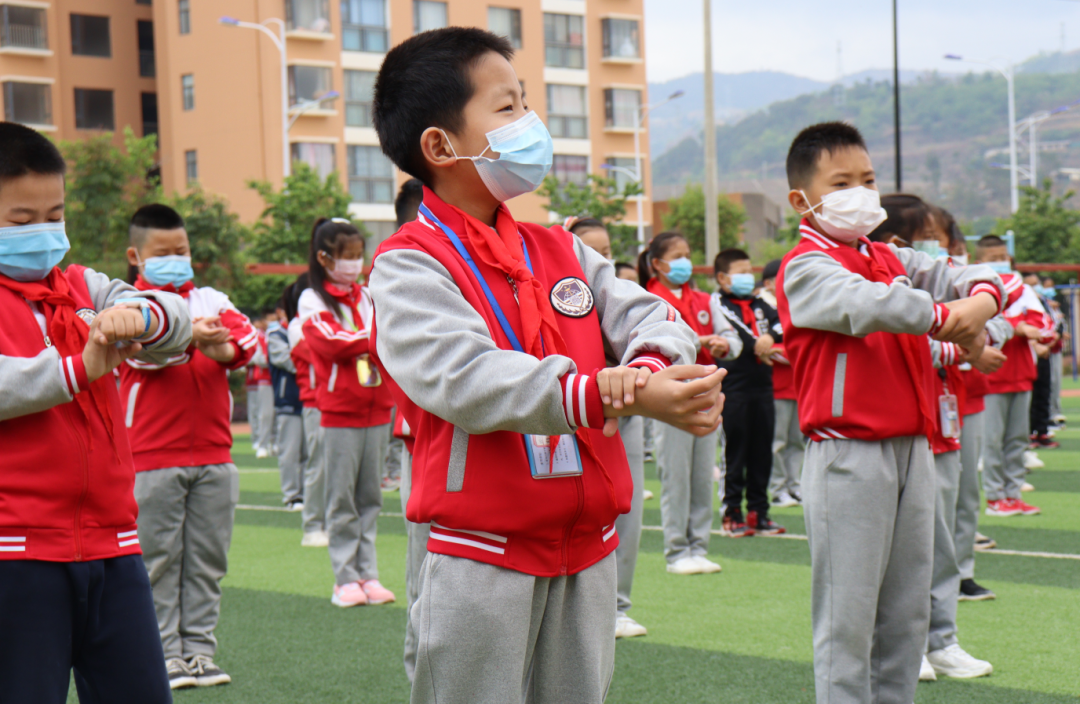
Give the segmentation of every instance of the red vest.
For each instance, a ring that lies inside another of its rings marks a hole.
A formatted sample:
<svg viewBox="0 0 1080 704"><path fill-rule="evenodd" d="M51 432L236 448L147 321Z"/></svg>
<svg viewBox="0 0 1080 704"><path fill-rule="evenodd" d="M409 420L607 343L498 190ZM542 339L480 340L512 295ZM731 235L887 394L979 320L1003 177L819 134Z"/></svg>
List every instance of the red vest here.
<svg viewBox="0 0 1080 704"><path fill-rule="evenodd" d="M402 416L414 434L412 488L406 514L409 521L433 524L427 550L471 559L544 577L579 573L608 555L619 543L613 524L617 516L628 511L633 486L620 436L606 438L600 430L579 428L578 438L586 434L615 486L614 499L601 471L579 440L583 474L575 477L532 479L522 434L503 431L469 437L461 490L447 486L452 448L455 444L455 426L415 405L382 370ZM486 321L491 338L500 349L513 349L479 283L448 237L431 225L418 221L407 224L379 247L373 267L383 252L401 249L421 250L447 268L464 297ZM519 223L518 228L528 251L535 276L549 289L567 276L586 281L573 248L573 237L561 228ZM555 313L568 352L581 374L593 374L606 366L599 318L594 311L578 319ZM519 311L511 288L501 272L483 263L465 236L464 242L518 338L523 337ZM460 216L425 189L425 203L441 221L461 236L465 233ZM378 332L372 330L372 350Z"/></svg>

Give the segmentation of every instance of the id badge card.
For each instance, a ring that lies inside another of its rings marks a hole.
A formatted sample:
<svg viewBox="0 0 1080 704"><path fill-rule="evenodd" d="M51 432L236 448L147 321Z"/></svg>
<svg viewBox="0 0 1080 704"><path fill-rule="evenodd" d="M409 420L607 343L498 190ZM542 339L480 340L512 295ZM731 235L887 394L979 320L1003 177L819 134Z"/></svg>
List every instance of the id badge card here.
<svg viewBox="0 0 1080 704"><path fill-rule="evenodd" d="M951 394L942 394L939 399L941 431L944 438L958 439L961 435L960 418L957 397Z"/></svg>
<svg viewBox="0 0 1080 704"><path fill-rule="evenodd" d="M577 476L581 475L583 471L577 440L574 435L566 435L562 436L555 449L554 461L552 463L548 436L534 435L523 435L529 461L532 478L537 479L557 478Z"/></svg>
<svg viewBox="0 0 1080 704"><path fill-rule="evenodd" d="M360 385L368 388L380 386L382 382L381 378L375 365L371 363L369 355L364 354L357 357L357 372Z"/></svg>

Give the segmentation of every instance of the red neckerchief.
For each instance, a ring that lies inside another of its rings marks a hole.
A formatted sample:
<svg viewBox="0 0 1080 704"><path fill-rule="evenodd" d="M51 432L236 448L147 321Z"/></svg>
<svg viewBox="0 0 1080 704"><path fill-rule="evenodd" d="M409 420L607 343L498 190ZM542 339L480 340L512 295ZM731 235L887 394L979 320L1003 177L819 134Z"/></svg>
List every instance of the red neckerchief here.
<svg viewBox="0 0 1080 704"><path fill-rule="evenodd" d="M683 284L681 288L682 297L677 297L672 291L660 281L658 277L653 277L646 283L646 290L663 299L678 311L682 317L684 322L692 328L698 334L698 330L694 327L696 321L691 306L691 289L689 283Z"/></svg>
<svg viewBox="0 0 1080 704"><path fill-rule="evenodd" d="M738 306L741 310L743 321L750 329L752 334L756 339L758 335L757 321L752 307L753 299L740 299L729 295L725 298Z"/></svg>
<svg viewBox="0 0 1080 704"><path fill-rule="evenodd" d="M40 303L46 316L48 335L53 345L62 357L80 355L86 346L89 336L89 327L76 314L77 304L70 294L69 284L59 268L54 267L45 279L34 282L19 282L0 274L0 285L20 295L27 300ZM114 425L107 397L109 385L116 386L112 374L105 374L90 384L89 388L83 393L74 395L77 405L88 422L95 409L104 422L115 451ZM90 434L90 449L92 449L92 433Z"/></svg>
<svg viewBox="0 0 1080 704"><path fill-rule="evenodd" d="M140 291L153 290L157 290L169 293L174 293L180 295L184 298L188 298L190 291L196 287L192 281L185 282L178 288L171 283L164 286L159 286L152 284L139 275L134 284L135 288Z"/></svg>
<svg viewBox="0 0 1080 704"><path fill-rule="evenodd" d="M324 290L341 303L345 304L349 308L354 327L358 330L364 329L364 324L359 314L358 305L361 294L361 287L359 283L353 283L346 289L341 288L343 285L328 280L324 282Z"/></svg>

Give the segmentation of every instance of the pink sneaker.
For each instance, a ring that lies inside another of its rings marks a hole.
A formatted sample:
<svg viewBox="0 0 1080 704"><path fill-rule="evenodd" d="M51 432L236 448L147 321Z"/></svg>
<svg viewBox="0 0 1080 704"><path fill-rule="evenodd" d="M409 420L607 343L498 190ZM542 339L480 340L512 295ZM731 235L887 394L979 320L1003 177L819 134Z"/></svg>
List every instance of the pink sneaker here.
<svg viewBox="0 0 1080 704"><path fill-rule="evenodd" d="M382 586L377 579L360 581L360 584L369 604L377 605L395 602L395 595L389 590Z"/></svg>
<svg viewBox="0 0 1080 704"><path fill-rule="evenodd" d="M331 601L334 605L345 608L369 603L368 595L362 587L360 582L352 582L341 586L335 585L333 591L333 595Z"/></svg>

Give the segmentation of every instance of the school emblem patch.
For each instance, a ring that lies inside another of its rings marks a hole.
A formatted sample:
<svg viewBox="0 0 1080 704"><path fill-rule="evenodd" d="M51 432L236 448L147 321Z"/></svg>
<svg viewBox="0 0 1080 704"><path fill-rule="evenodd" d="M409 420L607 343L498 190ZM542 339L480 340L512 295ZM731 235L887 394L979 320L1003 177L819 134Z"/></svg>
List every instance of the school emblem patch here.
<svg viewBox="0 0 1080 704"><path fill-rule="evenodd" d="M575 277L567 277L557 282L552 289L550 298L553 306L557 311L569 317L580 318L589 314L594 309L594 297L587 284L583 281Z"/></svg>
<svg viewBox="0 0 1080 704"><path fill-rule="evenodd" d="M705 325L709 324L710 320L710 316L709 312L705 310L702 310L697 313L698 320L701 325Z"/></svg>
<svg viewBox="0 0 1080 704"><path fill-rule="evenodd" d="M91 308L81 308L76 311L76 315L81 319L89 326L90 326L97 315L97 311Z"/></svg>

